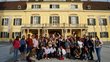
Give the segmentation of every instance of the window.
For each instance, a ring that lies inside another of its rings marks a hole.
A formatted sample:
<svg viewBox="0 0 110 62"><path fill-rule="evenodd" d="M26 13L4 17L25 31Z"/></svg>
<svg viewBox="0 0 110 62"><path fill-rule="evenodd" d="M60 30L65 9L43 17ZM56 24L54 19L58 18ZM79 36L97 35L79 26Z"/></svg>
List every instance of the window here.
<svg viewBox="0 0 110 62"><path fill-rule="evenodd" d="M50 16L50 24L56 25L54 24L59 24L60 22L59 16Z"/></svg>
<svg viewBox="0 0 110 62"><path fill-rule="evenodd" d="M96 32L88 32L88 35L93 37L93 38L98 35L97 34Z"/></svg>
<svg viewBox="0 0 110 62"><path fill-rule="evenodd" d="M94 18L89 18L88 21L88 25L96 25L96 22Z"/></svg>
<svg viewBox="0 0 110 62"><path fill-rule="evenodd" d="M87 9L90 10L91 9L91 5L87 5Z"/></svg>
<svg viewBox="0 0 110 62"><path fill-rule="evenodd" d="M8 26L9 22L9 18L3 18L2 21L2 25L4 26Z"/></svg>
<svg viewBox="0 0 110 62"><path fill-rule="evenodd" d="M69 16L69 24L79 24L78 17L79 16Z"/></svg>
<svg viewBox="0 0 110 62"><path fill-rule="evenodd" d="M32 9L41 9L41 5L39 4L33 4L32 7Z"/></svg>
<svg viewBox="0 0 110 62"><path fill-rule="evenodd" d="M50 4L50 9L59 9L59 5L57 4Z"/></svg>
<svg viewBox="0 0 110 62"><path fill-rule="evenodd" d="M76 10L74 9L78 9L78 5L72 4L71 3L71 7L70 5L71 9Z"/></svg>
<svg viewBox="0 0 110 62"><path fill-rule="evenodd" d="M18 5L18 9L21 9L21 5Z"/></svg>
<svg viewBox="0 0 110 62"><path fill-rule="evenodd" d="M1 32L0 37L1 38L9 38L9 33L7 32Z"/></svg>
<svg viewBox="0 0 110 62"><path fill-rule="evenodd" d="M107 19L103 18L102 17L99 21L99 25L107 25Z"/></svg>
<svg viewBox="0 0 110 62"><path fill-rule="evenodd" d="M108 32L100 32L100 37L103 38L108 38Z"/></svg>
<svg viewBox="0 0 110 62"><path fill-rule="evenodd" d="M31 16L31 24L35 25L36 24L40 24L40 16Z"/></svg>
<svg viewBox="0 0 110 62"><path fill-rule="evenodd" d="M12 35L13 38L17 38L15 37L18 36L21 38L21 32L13 32Z"/></svg>
<svg viewBox="0 0 110 62"><path fill-rule="evenodd" d="M18 26L22 24L22 19L20 18L15 18L14 21L14 25Z"/></svg>

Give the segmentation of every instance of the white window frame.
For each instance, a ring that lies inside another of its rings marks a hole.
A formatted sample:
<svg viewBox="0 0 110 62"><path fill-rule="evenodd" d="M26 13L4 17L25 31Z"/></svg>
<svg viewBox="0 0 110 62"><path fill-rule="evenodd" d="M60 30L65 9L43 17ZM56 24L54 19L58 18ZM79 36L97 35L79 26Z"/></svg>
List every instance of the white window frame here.
<svg viewBox="0 0 110 62"><path fill-rule="evenodd" d="M59 16L49 16L53 19L49 21L51 21L51 23L49 24L55 25L60 23L60 21Z"/></svg>
<svg viewBox="0 0 110 62"><path fill-rule="evenodd" d="M1 38L9 38L9 33L7 32L2 32L1 34Z"/></svg>
<svg viewBox="0 0 110 62"><path fill-rule="evenodd" d="M33 9L31 10L37 10L41 9L41 4L32 4L31 8ZM39 6L40 6L40 7L39 8Z"/></svg>
<svg viewBox="0 0 110 62"><path fill-rule="evenodd" d="M8 26L9 24L10 19L8 18L2 18L2 25L4 26Z"/></svg>
<svg viewBox="0 0 110 62"><path fill-rule="evenodd" d="M71 4L70 7L70 9L74 10L78 10L78 5L76 4ZM77 9L76 7L77 5Z"/></svg>
<svg viewBox="0 0 110 62"><path fill-rule="evenodd" d="M21 32L13 32L14 34L13 35L15 39L16 37L17 36L21 37Z"/></svg>
<svg viewBox="0 0 110 62"><path fill-rule="evenodd" d="M95 18L88 18L89 21L88 22L89 24L87 25L95 25L96 21L95 22Z"/></svg>
<svg viewBox="0 0 110 62"><path fill-rule="evenodd" d="M50 5L50 9L59 9L60 9L60 6L59 4L51 4ZM59 6L58 8L57 7L57 5ZM52 5L52 8L51 7L51 5Z"/></svg>
<svg viewBox="0 0 110 62"><path fill-rule="evenodd" d="M17 26L21 25L22 23L22 18L14 18L14 25Z"/></svg>
<svg viewBox="0 0 110 62"><path fill-rule="evenodd" d="M93 37L97 36L97 32L88 32L89 35Z"/></svg>
<svg viewBox="0 0 110 62"><path fill-rule="evenodd" d="M109 32L100 32L100 37L103 38L109 38Z"/></svg>
<svg viewBox="0 0 110 62"><path fill-rule="evenodd" d="M100 18L99 21L99 25L106 25L104 23L104 19L106 19L106 23L107 21L107 19L106 18Z"/></svg>
<svg viewBox="0 0 110 62"><path fill-rule="evenodd" d="M40 16L30 16L32 17L31 21L32 23L31 24L33 25L40 24L40 18L39 20Z"/></svg>
<svg viewBox="0 0 110 62"><path fill-rule="evenodd" d="M78 16L69 16L70 18L69 22L72 22L69 24L76 25L80 22L79 21L78 18L77 20ZM77 22L78 22L78 23L77 24Z"/></svg>

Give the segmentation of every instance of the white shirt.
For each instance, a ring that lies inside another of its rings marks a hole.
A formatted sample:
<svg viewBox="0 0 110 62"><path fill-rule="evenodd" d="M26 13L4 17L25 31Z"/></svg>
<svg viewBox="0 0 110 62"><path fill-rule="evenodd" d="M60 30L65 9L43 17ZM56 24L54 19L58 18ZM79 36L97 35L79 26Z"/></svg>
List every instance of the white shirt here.
<svg viewBox="0 0 110 62"><path fill-rule="evenodd" d="M51 53L53 53L57 50L56 49L51 47L50 50Z"/></svg>
<svg viewBox="0 0 110 62"><path fill-rule="evenodd" d="M50 51L52 51L48 48L44 48L45 52L45 54L50 54Z"/></svg>
<svg viewBox="0 0 110 62"><path fill-rule="evenodd" d="M80 48L83 48L83 42L79 41L78 40L78 44Z"/></svg>
<svg viewBox="0 0 110 62"><path fill-rule="evenodd" d="M33 47L38 47L38 40L34 38L33 41Z"/></svg>

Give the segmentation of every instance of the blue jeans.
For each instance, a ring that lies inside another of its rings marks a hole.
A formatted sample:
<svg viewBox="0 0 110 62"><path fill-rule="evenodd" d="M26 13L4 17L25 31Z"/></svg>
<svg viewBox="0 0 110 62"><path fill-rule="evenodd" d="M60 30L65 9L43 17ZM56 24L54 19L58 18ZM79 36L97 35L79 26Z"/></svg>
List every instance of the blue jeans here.
<svg viewBox="0 0 110 62"><path fill-rule="evenodd" d="M101 62L101 47L97 48L95 48L96 50L97 58L99 62Z"/></svg>
<svg viewBox="0 0 110 62"><path fill-rule="evenodd" d="M14 60L15 62L18 58L18 53L19 49L18 48L14 48Z"/></svg>
<svg viewBox="0 0 110 62"><path fill-rule="evenodd" d="M27 53L31 51L32 49L32 47L28 46L27 49Z"/></svg>

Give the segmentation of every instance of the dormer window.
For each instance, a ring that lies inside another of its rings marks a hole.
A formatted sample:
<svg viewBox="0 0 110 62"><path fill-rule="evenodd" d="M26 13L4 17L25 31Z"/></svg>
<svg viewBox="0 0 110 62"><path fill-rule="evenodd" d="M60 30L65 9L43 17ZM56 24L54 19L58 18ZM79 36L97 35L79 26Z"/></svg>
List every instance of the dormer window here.
<svg viewBox="0 0 110 62"><path fill-rule="evenodd" d="M21 5L18 5L18 9L21 9Z"/></svg>
<svg viewBox="0 0 110 62"><path fill-rule="evenodd" d="M91 5L87 5L87 9L90 10L91 9Z"/></svg>

